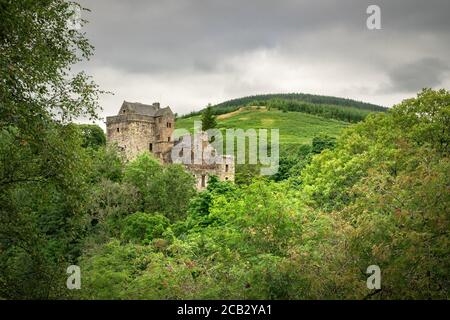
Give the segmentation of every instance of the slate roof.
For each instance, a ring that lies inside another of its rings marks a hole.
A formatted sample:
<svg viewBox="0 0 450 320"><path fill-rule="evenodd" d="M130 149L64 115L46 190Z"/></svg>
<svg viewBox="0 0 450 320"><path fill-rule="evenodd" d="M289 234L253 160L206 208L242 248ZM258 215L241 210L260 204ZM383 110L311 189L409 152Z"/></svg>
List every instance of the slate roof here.
<svg viewBox="0 0 450 320"><path fill-rule="evenodd" d="M173 115L171 108L168 106L169 107L162 108L158 110L157 111L155 115L156 116L169 115Z"/></svg>
<svg viewBox="0 0 450 320"><path fill-rule="evenodd" d="M137 102L130 102L124 101L120 109L119 114L126 113L134 113L136 114L150 116L155 117L165 115L173 115L172 111L171 111L170 107L161 108L160 110L159 105L160 104L155 104L151 105L139 103Z"/></svg>
<svg viewBox="0 0 450 320"><path fill-rule="evenodd" d="M153 105L148 105L140 103L134 102L130 102L124 101L120 109L119 114L126 113L134 113L142 115L152 116L156 116L155 115L159 108L157 106Z"/></svg>

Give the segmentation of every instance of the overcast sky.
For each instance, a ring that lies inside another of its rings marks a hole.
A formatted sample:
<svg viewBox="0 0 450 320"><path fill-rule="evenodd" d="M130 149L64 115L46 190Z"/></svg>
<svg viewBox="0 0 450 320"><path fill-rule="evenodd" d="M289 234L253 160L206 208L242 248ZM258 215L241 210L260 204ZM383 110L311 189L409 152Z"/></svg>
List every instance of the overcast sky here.
<svg viewBox="0 0 450 320"><path fill-rule="evenodd" d="M170 105L174 111L181 114L229 99L255 94L297 92L339 96L390 106L412 96L423 87L450 88L450 0L338 0L238 0L82 0L81 4L92 11L82 15L90 22L84 28L96 52L89 62L78 66L92 75L102 89L112 91L114 95L102 97L103 116L116 114L123 100L150 103L157 101L163 106ZM371 3L381 6L381 30L369 30L366 26L367 8Z"/></svg>

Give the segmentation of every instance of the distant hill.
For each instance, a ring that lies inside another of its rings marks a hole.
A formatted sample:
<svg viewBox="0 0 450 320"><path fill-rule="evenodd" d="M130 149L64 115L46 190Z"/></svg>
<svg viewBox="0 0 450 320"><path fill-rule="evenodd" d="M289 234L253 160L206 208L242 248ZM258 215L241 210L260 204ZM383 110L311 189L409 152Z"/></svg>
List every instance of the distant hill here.
<svg viewBox="0 0 450 320"><path fill-rule="evenodd" d="M304 144L309 144L314 137L323 134L335 137L339 135L342 129L353 123L363 120L370 112L384 112L388 109L378 105L343 98L297 93L290 94L270 94L250 96L231 100L212 106L213 112L217 116L218 128L223 131L228 128L255 129L264 128L268 129L277 128L280 133L280 142L283 149L290 148L295 145ZM202 110L181 117L176 120L176 128L182 128L192 131L195 120L200 121Z"/></svg>
<svg viewBox="0 0 450 320"><path fill-rule="evenodd" d="M339 106L353 107L364 110L382 112L388 109L382 106L350 99L337 97L298 93L289 93L287 94L266 94L249 96L230 100L221 103L212 107L216 108L220 108L233 106L236 107L246 105L254 101L259 101L261 102L275 99L282 100L292 100L301 101L314 104L323 104Z"/></svg>
<svg viewBox="0 0 450 320"><path fill-rule="evenodd" d="M377 105L345 98L298 93L291 93L289 94L267 94L250 96L229 100L213 106L213 112L217 115L233 112L244 106L264 106L270 109L277 109L286 112L299 112L317 115L322 117L350 122L357 122L362 120L371 112L385 112L387 108ZM202 110L182 116L185 118L201 114Z"/></svg>
<svg viewBox="0 0 450 320"><path fill-rule="evenodd" d="M341 130L350 124L347 122L321 117L314 115L298 112L285 112L275 109L269 109L265 107L243 107L232 112L217 116L217 128L223 130L230 128L238 128L246 130L251 128L256 129L270 129L274 128L279 129L280 139L280 144L286 147L288 145L309 144L313 138L318 135L323 134L336 137L340 134ZM193 116L181 118L176 120L176 129L183 128L192 132L194 121L200 121L201 115L198 114Z"/></svg>

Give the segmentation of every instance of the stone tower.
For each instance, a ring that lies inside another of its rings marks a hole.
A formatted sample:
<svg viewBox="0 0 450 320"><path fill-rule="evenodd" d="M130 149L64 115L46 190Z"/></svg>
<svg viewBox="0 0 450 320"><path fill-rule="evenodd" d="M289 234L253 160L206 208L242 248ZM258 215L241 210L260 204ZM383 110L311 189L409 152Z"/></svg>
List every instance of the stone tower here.
<svg viewBox="0 0 450 320"><path fill-rule="evenodd" d="M163 162L163 155L168 153L174 144L171 137L174 129L174 115L169 107L161 108L159 103L155 103L149 105L124 101L117 116L106 117L107 136L108 142L116 143L120 150L124 152L126 158L130 160L134 158L139 154L146 150L151 152Z"/></svg>

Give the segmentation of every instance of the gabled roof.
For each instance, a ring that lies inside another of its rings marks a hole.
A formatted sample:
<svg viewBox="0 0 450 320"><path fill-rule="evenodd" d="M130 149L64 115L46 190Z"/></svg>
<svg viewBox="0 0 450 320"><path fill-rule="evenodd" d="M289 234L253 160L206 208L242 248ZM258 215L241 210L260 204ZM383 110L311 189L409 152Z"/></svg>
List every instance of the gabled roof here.
<svg viewBox="0 0 450 320"><path fill-rule="evenodd" d="M157 109L155 116L169 115L173 115L173 113L170 107L169 106L158 110Z"/></svg>
<svg viewBox="0 0 450 320"><path fill-rule="evenodd" d="M119 115L124 114L136 114L149 116L154 117L166 115L173 116L172 110L168 107L162 108L159 107L159 103L155 103L151 105L134 102L130 102L124 101L119 111Z"/></svg>
<svg viewBox="0 0 450 320"><path fill-rule="evenodd" d="M150 116L155 116L156 112L160 109L157 105L148 105L136 102L130 102L124 101L120 109L119 114L127 113L131 113Z"/></svg>

